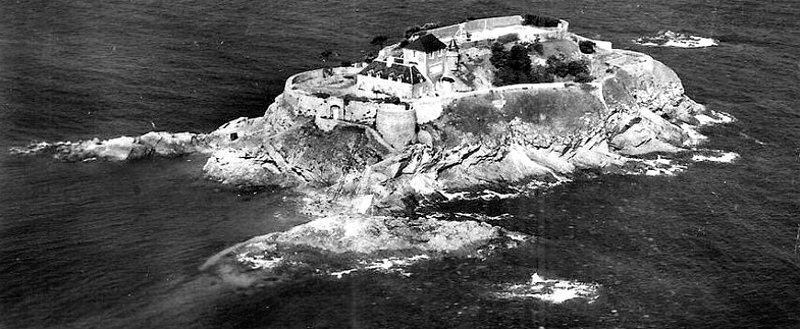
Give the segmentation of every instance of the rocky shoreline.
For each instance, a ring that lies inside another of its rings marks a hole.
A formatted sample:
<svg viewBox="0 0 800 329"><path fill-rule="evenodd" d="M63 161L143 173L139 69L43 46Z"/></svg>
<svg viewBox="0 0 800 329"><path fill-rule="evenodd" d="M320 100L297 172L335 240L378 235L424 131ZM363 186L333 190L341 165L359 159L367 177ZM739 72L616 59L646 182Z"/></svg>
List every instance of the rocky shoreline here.
<svg viewBox="0 0 800 329"><path fill-rule="evenodd" d="M383 267L369 264L385 259L422 261L444 257L484 257L497 248L509 248L536 240L477 220L447 220L415 213L420 205L459 197L466 192L495 187L543 186L568 180L571 175L587 170L615 173L626 170L647 173L659 170L659 163L643 161L637 157L647 154L666 154L694 149L705 138L695 130L700 125L731 121L730 117L707 110L685 95L680 79L671 69L647 55L623 50L610 50L593 56L592 73L598 78L592 83L563 84L564 88L539 91L533 96L556 100L538 105L546 115L531 119L503 117L458 117L459 108L482 102L501 105L521 100L523 96L493 99L488 97L452 103L439 118L419 126L414 142L400 149L388 145L371 126L349 122L323 132L312 117L301 116L281 94L260 118L238 118L207 134L152 132L140 136L76 142L43 143L12 149L12 153L52 154L59 161L129 161L153 156L176 157L196 152L210 155L203 169L209 179L240 188L275 186L301 191L306 200L306 211L317 219L289 230L257 237L227 249L209 259L200 269L219 276L234 286L267 286L303 277L323 275L337 277L360 270Z"/></svg>

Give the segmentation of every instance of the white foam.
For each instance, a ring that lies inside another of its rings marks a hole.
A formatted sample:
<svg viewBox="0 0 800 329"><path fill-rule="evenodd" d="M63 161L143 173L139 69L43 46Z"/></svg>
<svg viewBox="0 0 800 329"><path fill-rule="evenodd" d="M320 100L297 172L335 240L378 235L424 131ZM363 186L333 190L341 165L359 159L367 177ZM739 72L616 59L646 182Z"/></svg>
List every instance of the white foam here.
<svg viewBox="0 0 800 329"><path fill-rule="evenodd" d="M714 117L708 115L702 114L696 115L695 117L700 123L700 125L706 125L719 124L730 123L734 121L733 117L725 113L721 112L711 111L711 112Z"/></svg>
<svg viewBox="0 0 800 329"><path fill-rule="evenodd" d="M568 300L579 298L585 299L590 303L594 302L598 297L598 284L573 281L550 279L545 279L538 275L538 273L534 273L531 277L531 281L521 284L509 284L503 285L500 292L494 293L495 297L506 299L523 299L532 298L544 301L558 304Z"/></svg>
<svg viewBox="0 0 800 329"><path fill-rule="evenodd" d="M362 270L370 270L385 273L397 273L407 277L411 276L411 273L406 272L404 268L422 260L430 259L430 257L426 255L417 255L403 258L397 257L393 257L376 260L369 262L361 262L358 267L341 271L328 273L330 275L335 277L340 280L344 275L348 275L354 272Z"/></svg>
<svg viewBox="0 0 800 329"><path fill-rule="evenodd" d="M693 161L699 162L701 161L710 162L731 163L740 157L737 153L733 152L722 152L716 156L694 155L692 158Z"/></svg>
<svg viewBox="0 0 800 329"><path fill-rule="evenodd" d="M628 174L634 175L639 174L643 174L649 176L672 176L687 169L685 165L674 164L673 160L662 158L658 155L657 159L647 160L649 159L631 159L631 161L636 161L641 163L647 166L646 170L642 172L636 171L626 173Z"/></svg>
<svg viewBox="0 0 800 329"><path fill-rule="evenodd" d="M683 143L683 147L691 147L699 144L707 140L708 138L697 131L696 127L688 124L684 123L680 126L684 132L686 132L689 138Z"/></svg>
<svg viewBox="0 0 800 329"><path fill-rule="evenodd" d="M252 269L270 269L274 267L278 264L283 261L282 257L267 258L263 255L257 255L251 256L244 254L239 254L236 259L239 263L246 264Z"/></svg>
<svg viewBox="0 0 800 329"><path fill-rule="evenodd" d="M520 197L541 189L548 189L570 181L571 180L560 176L555 176L556 181L552 182L534 180L523 186L509 186L509 188L515 192L507 193L501 193L487 189L477 193L463 192L450 193L443 191L437 191L449 201L458 200L462 201L477 200L500 200Z"/></svg>
<svg viewBox="0 0 800 329"><path fill-rule="evenodd" d="M351 269L342 271L336 272L329 273L331 274L329 275L336 277L337 279L341 279L343 275L347 275L353 272L358 271L358 269Z"/></svg>
<svg viewBox="0 0 800 329"><path fill-rule="evenodd" d="M691 48L703 48L707 47L718 46L718 41L714 39L710 38L688 35L680 33L676 33L671 31L663 31L652 37L642 37L632 41L637 44L644 46L653 47Z"/></svg>

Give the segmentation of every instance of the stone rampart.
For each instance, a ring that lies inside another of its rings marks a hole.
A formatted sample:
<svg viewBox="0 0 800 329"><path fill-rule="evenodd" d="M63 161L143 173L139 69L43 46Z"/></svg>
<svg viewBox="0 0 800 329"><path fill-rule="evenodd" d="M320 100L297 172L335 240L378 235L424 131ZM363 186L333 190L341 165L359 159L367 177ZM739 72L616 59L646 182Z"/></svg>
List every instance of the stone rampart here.
<svg viewBox="0 0 800 329"><path fill-rule="evenodd" d="M444 42L451 40L460 30L474 37L469 41L478 41L486 39L494 39L498 35L510 33L515 33L519 34L522 41L533 41L538 38L541 39L555 39L566 38L568 34L569 23L564 20L560 20L559 26L550 28L544 27L537 27L522 25L523 19L520 15L509 16L478 19L429 30L427 32L434 35Z"/></svg>
<svg viewBox="0 0 800 329"><path fill-rule="evenodd" d="M452 39L463 25L464 32L472 34L484 32L499 28L521 25L523 18L519 15L495 17L471 20L466 22L428 30L427 32L442 40L447 39Z"/></svg>
<svg viewBox="0 0 800 329"><path fill-rule="evenodd" d="M427 97L415 100L410 103L411 107L416 113L416 118L417 124L423 124L437 119L441 116L446 100L442 97Z"/></svg>

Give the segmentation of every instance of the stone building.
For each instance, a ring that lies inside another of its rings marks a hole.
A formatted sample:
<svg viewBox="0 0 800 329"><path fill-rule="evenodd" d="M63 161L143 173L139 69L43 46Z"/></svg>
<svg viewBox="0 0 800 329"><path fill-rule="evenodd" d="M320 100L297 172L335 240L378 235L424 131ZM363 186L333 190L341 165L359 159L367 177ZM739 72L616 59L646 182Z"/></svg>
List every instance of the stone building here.
<svg viewBox="0 0 800 329"><path fill-rule="evenodd" d="M444 61L446 54L445 49L448 47L433 34L426 34L415 39L403 48L403 57L404 63L410 65L418 67L423 74L434 81L443 75L444 68Z"/></svg>
<svg viewBox="0 0 800 329"><path fill-rule="evenodd" d="M385 61L379 60L375 60L362 69L358 74L357 79L357 88L362 91L373 92L377 98L390 96L394 96L404 99L418 98L423 96L432 95L434 91L432 82L414 65L404 64L401 59L389 57Z"/></svg>

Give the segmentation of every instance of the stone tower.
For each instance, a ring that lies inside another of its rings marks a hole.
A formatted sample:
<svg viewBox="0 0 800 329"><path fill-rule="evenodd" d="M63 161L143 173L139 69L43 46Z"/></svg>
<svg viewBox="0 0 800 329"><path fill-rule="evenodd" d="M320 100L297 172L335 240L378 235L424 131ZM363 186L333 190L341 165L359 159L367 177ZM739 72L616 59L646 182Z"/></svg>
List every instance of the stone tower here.
<svg viewBox="0 0 800 329"><path fill-rule="evenodd" d="M445 71L454 72L458 70L458 66L460 58L459 52L459 48L454 38L450 42L446 50Z"/></svg>

